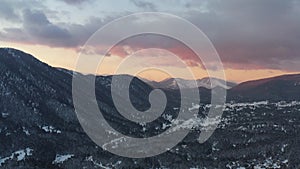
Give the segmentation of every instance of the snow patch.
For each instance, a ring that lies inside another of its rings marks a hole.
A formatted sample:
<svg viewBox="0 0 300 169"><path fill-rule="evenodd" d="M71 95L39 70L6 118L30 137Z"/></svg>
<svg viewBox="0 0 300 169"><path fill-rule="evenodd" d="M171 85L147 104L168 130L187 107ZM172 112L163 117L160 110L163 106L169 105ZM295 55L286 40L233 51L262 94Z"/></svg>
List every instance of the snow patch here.
<svg viewBox="0 0 300 169"><path fill-rule="evenodd" d="M9 113L1 113L2 117L3 118L7 118L9 115Z"/></svg>
<svg viewBox="0 0 300 169"><path fill-rule="evenodd" d="M22 127L24 133L28 136L30 135L29 130L28 130L24 127Z"/></svg>
<svg viewBox="0 0 300 169"><path fill-rule="evenodd" d="M61 134L61 131L56 129L54 128L56 127L50 126L44 126L42 127L41 128L41 129L48 133L54 133Z"/></svg>
<svg viewBox="0 0 300 169"><path fill-rule="evenodd" d="M74 157L74 154L61 155L57 154L55 160L51 163L54 164L61 164L73 157Z"/></svg>
<svg viewBox="0 0 300 169"><path fill-rule="evenodd" d="M27 148L26 149L20 150L17 151L11 154L10 156L2 158L0 156L0 165L1 167L4 163L5 165L5 162L9 160L13 160L15 157L17 161L21 161L25 160L26 156L32 156L32 153L33 149Z"/></svg>
<svg viewBox="0 0 300 169"><path fill-rule="evenodd" d="M93 156L90 156L86 158L86 161L90 161L91 162L97 167L99 167L103 169L109 169L118 168L120 167L116 167L122 163L122 161L117 161L117 162L113 164L114 163L110 163L105 165L100 162L96 162L93 158Z"/></svg>
<svg viewBox="0 0 300 169"><path fill-rule="evenodd" d="M187 110L191 111L194 110L198 110L200 107L200 105L198 104L192 104L192 107Z"/></svg>

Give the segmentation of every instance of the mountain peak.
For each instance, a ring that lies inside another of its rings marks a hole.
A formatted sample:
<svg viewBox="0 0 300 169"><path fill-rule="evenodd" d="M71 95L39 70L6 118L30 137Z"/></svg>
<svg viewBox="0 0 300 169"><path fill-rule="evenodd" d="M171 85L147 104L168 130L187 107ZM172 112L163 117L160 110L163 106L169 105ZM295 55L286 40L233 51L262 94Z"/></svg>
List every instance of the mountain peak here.
<svg viewBox="0 0 300 169"><path fill-rule="evenodd" d="M16 53L21 53L19 52L26 54L28 54L20 50L14 48L4 47L5 48L0 48L0 51L6 52L10 54L11 54L11 56L19 58L20 56L21 55L16 55Z"/></svg>
<svg viewBox="0 0 300 169"><path fill-rule="evenodd" d="M13 48L0 48L0 59L9 59L14 58L16 60L20 60L20 59L25 61L29 61L40 62L40 61L30 54L26 53L23 51Z"/></svg>
<svg viewBox="0 0 300 169"><path fill-rule="evenodd" d="M27 69L38 69L38 67L42 69L47 69L51 67L47 64L42 62L36 58L32 55L24 52L20 50L12 48L0 48L0 64L1 64L5 67L10 69L11 70L22 69L26 68Z"/></svg>

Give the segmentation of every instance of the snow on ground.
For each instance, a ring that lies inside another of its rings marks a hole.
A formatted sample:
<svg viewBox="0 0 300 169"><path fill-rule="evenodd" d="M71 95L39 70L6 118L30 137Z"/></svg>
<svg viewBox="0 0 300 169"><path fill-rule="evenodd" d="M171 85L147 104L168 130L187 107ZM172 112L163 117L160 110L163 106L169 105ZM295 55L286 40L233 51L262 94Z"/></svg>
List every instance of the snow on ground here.
<svg viewBox="0 0 300 169"><path fill-rule="evenodd" d="M110 142L103 144L102 148L105 150L107 150L108 145L109 146L114 149L118 148L119 144L121 144L126 141L126 138L124 137L119 137L121 138L117 138L115 139L110 141Z"/></svg>
<svg viewBox="0 0 300 169"><path fill-rule="evenodd" d="M29 130L28 130L24 127L22 127L24 133L28 136L30 135Z"/></svg>
<svg viewBox="0 0 300 169"><path fill-rule="evenodd" d="M61 164L73 157L74 157L74 154L61 155L57 154L55 160L51 163L54 164Z"/></svg>
<svg viewBox="0 0 300 169"><path fill-rule="evenodd" d="M61 134L61 131L56 129L54 128L56 127L50 126L44 126L42 127L41 128L41 129L48 133L54 133Z"/></svg>
<svg viewBox="0 0 300 169"><path fill-rule="evenodd" d="M106 164L105 165L100 162L96 162L93 158L93 156L90 156L86 158L86 161L90 161L91 162L97 167L99 167L103 169L109 169L118 168L117 166L121 164L123 162L121 161L120 160L114 163L110 163Z"/></svg>
<svg viewBox="0 0 300 169"><path fill-rule="evenodd" d="M5 112L1 113L1 114L3 118L7 118L9 115L9 113L6 113Z"/></svg>
<svg viewBox="0 0 300 169"><path fill-rule="evenodd" d="M198 104L193 104L191 108L187 109L190 111L194 110L198 110L200 107L200 105Z"/></svg>
<svg viewBox="0 0 300 169"><path fill-rule="evenodd" d="M4 163L5 164L6 161L16 159L17 161L21 161L25 160L26 156L31 156L32 154L32 152L33 150L29 148L25 148L27 149L19 150L11 154L10 156L2 158L0 156L0 165L1 167Z"/></svg>

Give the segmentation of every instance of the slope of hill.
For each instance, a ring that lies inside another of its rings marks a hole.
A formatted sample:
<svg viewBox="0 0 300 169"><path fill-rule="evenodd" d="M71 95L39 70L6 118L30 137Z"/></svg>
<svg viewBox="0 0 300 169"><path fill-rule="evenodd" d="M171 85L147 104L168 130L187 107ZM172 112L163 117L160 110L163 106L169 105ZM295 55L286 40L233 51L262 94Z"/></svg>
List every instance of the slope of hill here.
<svg viewBox="0 0 300 169"><path fill-rule="evenodd" d="M251 81L245 82L238 85L230 89L228 93L229 93L229 97L231 100L248 101L253 101L268 100L272 101L289 100L300 100L300 74L294 74L290 75L284 75L270 78Z"/></svg>

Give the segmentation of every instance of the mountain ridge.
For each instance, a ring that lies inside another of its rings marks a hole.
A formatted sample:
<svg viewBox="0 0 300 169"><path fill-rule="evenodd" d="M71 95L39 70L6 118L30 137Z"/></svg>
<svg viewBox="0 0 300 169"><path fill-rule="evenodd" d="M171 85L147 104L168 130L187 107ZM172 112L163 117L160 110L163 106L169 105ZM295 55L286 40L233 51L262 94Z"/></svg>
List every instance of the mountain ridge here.
<svg viewBox="0 0 300 169"><path fill-rule="evenodd" d="M223 88L237 91L240 90L244 90L241 88L251 87L256 86L260 84L267 83L268 81L277 80L288 80L287 78L297 77L299 80L296 85L299 83L300 85L300 74L283 74L285 75L280 75L271 77L252 80L247 81L239 83L232 82L212 77L204 77L200 79L196 79L196 83L206 82L201 84L197 84L198 87L203 87L209 89L211 89L217 86L223 87ZM137 78L147 83L153 87L161 88L165 88L178 89L178 86L174 88L175 82L173 81L177 80L181 81L184 83L185 81L189 83L194 82L194 80L192 80L181 78L169 78L159 81L154 81L139 77L137 77L127 74L117 74L120 76L129 76ZM35 64L46 65L54 69L56 69L62 71L66 73L71 74L71 72L80 73L64 68L58 67L54 67L48 64L41 61L32 55L23 51L17 49L5 47L6 48L0 48L0 50L7 50L10 54L12 50L18 53L23 53L26 55L21 55L26 58L27 63L26 64L30 65L31 63L27 61L30 60L35 62ZM209 81L211 80L215 81L219 81L223 84L221 85L217 84L213 85L212 84L210 88ZM16 62L20 56L14 55L13 53L11 54L15 59ZM96 76L103 77L110 77L115 75L98 75ZM183 87L189 88L189 85L183 85ZM228 86L225 85L228 84ZM174 85L169 85L172 84Z"/></svg>
<svg viewBox="0 0 300 169"><path fill-rule="evenodd" d="M288 100L300 100L300 95L299 91L300 83L300 74L286 74L288 75L283 75L260 79L248 81L237 84L232 83L230 88L222 85L226 84L228 82L213 78L210 79L206 77L198 80L197 83L204 82L198 85L200 96L202 92L202 97L206 98L205 101L209 100L210 96L209 97L211 88L209 83L211 79L221 83L214 86L215 87L219 86L227 89L227 101L251 101L274 100L281 100L279 99ZM20 50L15 49L11 48L0 48L0 53L5 51L10 57L1 56L3 60L0 64L2 64L3 68L9 66L12 71L21 75L25 73L21 70L18 70L22 68L23 70L30 71L30 69L40 69L37 71L29 74L35 74L30 76L36 76L38 72L40 74L45 78L48 78L48 73L53 73L61 79L59 83L63 84L65 80L64 77L68 77L68 83L71 83L73 73L78 73L68 69L51 67L51 66L38 60L38 59L31 55ZM95 77L98 79L107 79L102 82L107 83L106 81L113 76L129 76L133 78L143 82L153 88L170 89L174 91L178 90L174 78L164 79L163 83L155 82L136 77L129 75L106 75L104 76L100 75ZM184 87L189 88L189 84L185 85L186 80L177 78L181 80ZM188 83L195 83L192 79ZM3 69L2 73L6 72ZM22 76L28 76L27 74ZM39 80L43 81L44 79ZM20 67L19 65L23 65Z"/></svg>
<svg viewBox="0 0 300 169"><path fill-rule="evenodd" d="M282 100L300 100L300 74L289 74L287 75L282 75L264 79L260 79L251 81L244 82L232 88L228 91L230 100L252 101L271 100L275 101Z"/></svg>
<svg viewBox="0 0 300 169"><path fill-rule="evenodd" d="M197 88L203 87L209 89L211 89L217 87L221 87L225 89L229 89L237 85L236 83L231 82L216 78L212 77L205 77L203 78L194 80L179 78L168 78L158 82L154 81L147 81L149 85L150 85L156 88L173 89L179 89L179 83L181 87L185 89L188 88L192 88L199 87Z"/></svg>

